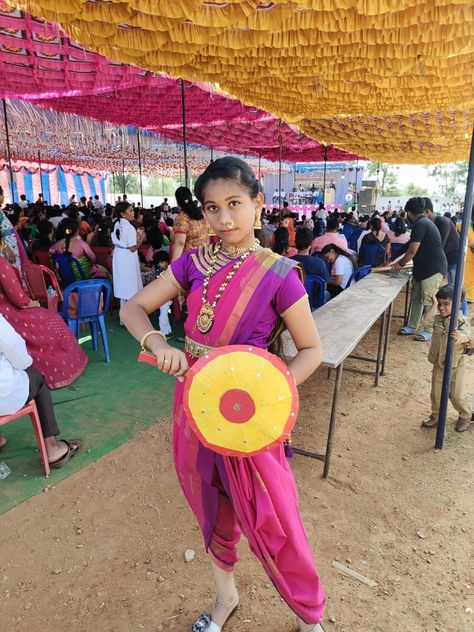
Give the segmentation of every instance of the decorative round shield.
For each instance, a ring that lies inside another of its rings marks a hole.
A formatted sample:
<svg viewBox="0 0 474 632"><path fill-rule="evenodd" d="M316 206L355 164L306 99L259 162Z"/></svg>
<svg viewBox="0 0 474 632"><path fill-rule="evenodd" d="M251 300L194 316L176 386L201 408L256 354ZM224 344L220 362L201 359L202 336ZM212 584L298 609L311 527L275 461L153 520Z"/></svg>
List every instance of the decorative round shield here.
<svg viewBox="0 0 474 632"><path fill-rule="evenodd" d="M283 442L289 435L296 421L299 400L297 388L293 376L285 364L276 356L264 350L248 345L234 345L216 348L203 356L190 368L184 384L183 406L191 427L203 444L215 451L227 456L251 456L270 449Z"/></svg>

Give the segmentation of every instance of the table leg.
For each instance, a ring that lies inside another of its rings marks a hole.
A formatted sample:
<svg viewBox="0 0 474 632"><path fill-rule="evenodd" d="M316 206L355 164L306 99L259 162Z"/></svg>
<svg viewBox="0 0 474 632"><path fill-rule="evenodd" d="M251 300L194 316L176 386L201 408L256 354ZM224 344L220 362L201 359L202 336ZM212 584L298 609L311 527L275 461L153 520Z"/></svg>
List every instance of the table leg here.
<svg viewBox="0 0 474 632"><path fill-rule="evenodd" d="M410 304L409 300L410 288L410 280L409 278L406 284L405 297L404 322L404 326L407 326L409 318L409 308Z"/></svg>
<svg viewBox="0 0 474 632"><path fill-rule="evenodd" d="M338 397L342 378L343 368L343 362L337 367L331 412L325 456L323 474L323 478L328 479L332 448L333 438L337 413Z"/></svg>
<svg viewBox="0 0 474 632"><path fill-rule="evenodd" d="M381 319L379 337L377 353L376 366L374 386L377 387L379 381L381 361L383 348L383 343L385 327L386 319L386 312L383 312Z"/></svg>
<svg viewBox="0 0 474 632"><path fill-rule="evenodd" d="M391 331L391 327L393 311L393 301L388 310L388 320L386 328L382 360L380 376L385 374L385 367L386 359L388 348L388 344L389 338Z"/></svg>

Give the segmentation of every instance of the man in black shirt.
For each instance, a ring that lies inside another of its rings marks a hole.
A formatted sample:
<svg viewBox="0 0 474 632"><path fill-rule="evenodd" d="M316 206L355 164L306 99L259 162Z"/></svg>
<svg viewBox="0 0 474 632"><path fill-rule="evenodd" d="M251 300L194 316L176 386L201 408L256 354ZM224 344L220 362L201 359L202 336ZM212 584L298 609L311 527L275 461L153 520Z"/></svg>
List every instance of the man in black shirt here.
<svg viewBox="0 0 474 632"><path fill-rule="evenodd" d="M443 248L440 233L435 224L424 215L425 205L425 198L417 197L408 199L405 208L409 219L413 224L408 250L398 263L393 264L392 268L397 271L413 259L413 275L410 319L408 325L399 330L399 335L415 335L415 340L426 341L431 340L431 332L427 329L417 332L423 314L431 305L431 296L437 292L447 273L447 260Z"/></svg>
<svg viewBox="0 0 474 632"><path fill-rule="evenodd" d="M430 198L425 197L425 214L436 226L440 232L442 244L447 260L448 269L447 273L448 277L448 283L454 285L457 265L457 256L460 242L459 235L453 222L448 218L444 216L439 216L435 215L432 202ZM462 302L462 311L467 316L467 302L465 297Z"/></svg>

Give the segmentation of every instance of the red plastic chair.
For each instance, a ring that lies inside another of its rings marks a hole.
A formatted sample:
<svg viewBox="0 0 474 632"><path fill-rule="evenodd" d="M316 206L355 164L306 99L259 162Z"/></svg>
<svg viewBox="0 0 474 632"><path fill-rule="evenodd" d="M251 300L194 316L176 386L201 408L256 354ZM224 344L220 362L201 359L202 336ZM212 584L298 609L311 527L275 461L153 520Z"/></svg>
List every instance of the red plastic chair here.
<svg viewBox="0 0 474 632"><path fill-rule="evenodd" d="M31 420L36 437L41 458L44 467L46 479L50 474L50 467L42 430L38 412L35 401L33 400L14 414L0 416L0 427L6 424L24 416L29 415Z"/></svg>
<svg viewBox="0 0 474 632"><path fill-rule="evenodd" d="M49 251L43 251L37 250L33 251L31 256L34 263L44 266L54 271L54 265L51 257Z"/></svg>
<svg viewBox="0 0 474 632"><path fill-rule="evenodd" d="M58 311L58 304L62 299L62 293L55 275L50 269L45 266L31 263L28 263L23 266L24 273L28 287L29 293L33 300L37 300L41 303L44 303L51 311ZM52 286L56 293L54 297L48 296L47 286Z"/></svg>

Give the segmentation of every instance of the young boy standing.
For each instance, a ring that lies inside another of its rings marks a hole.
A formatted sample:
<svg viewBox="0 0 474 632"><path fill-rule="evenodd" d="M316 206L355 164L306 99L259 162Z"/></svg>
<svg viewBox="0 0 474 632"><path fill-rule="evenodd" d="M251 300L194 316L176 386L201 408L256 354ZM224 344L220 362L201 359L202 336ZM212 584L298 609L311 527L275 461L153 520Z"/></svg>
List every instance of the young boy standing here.
<svg viewBox="0 0 474 632"><path fill-rule="evenodd" d="M443 379L444 367L450 316L451 314L454 288L451 284L440 288L436 294L431 296L432 305L425 316L425 320L430 320L435 315L433 334L428 359L433 364L431 398L432 411L430 417L423 421L421 425L426 428L432 428L437 426ZM455 341L453 357L452 374L449 397L452 404L459 414L458 420L455 427L455 431L462 432L468 429L471 422L472 411L471 406L471 399L468 394L465 382L465 352L470 342L470 328L465 316L459 311L457 328L451 334Z"/></svg>

